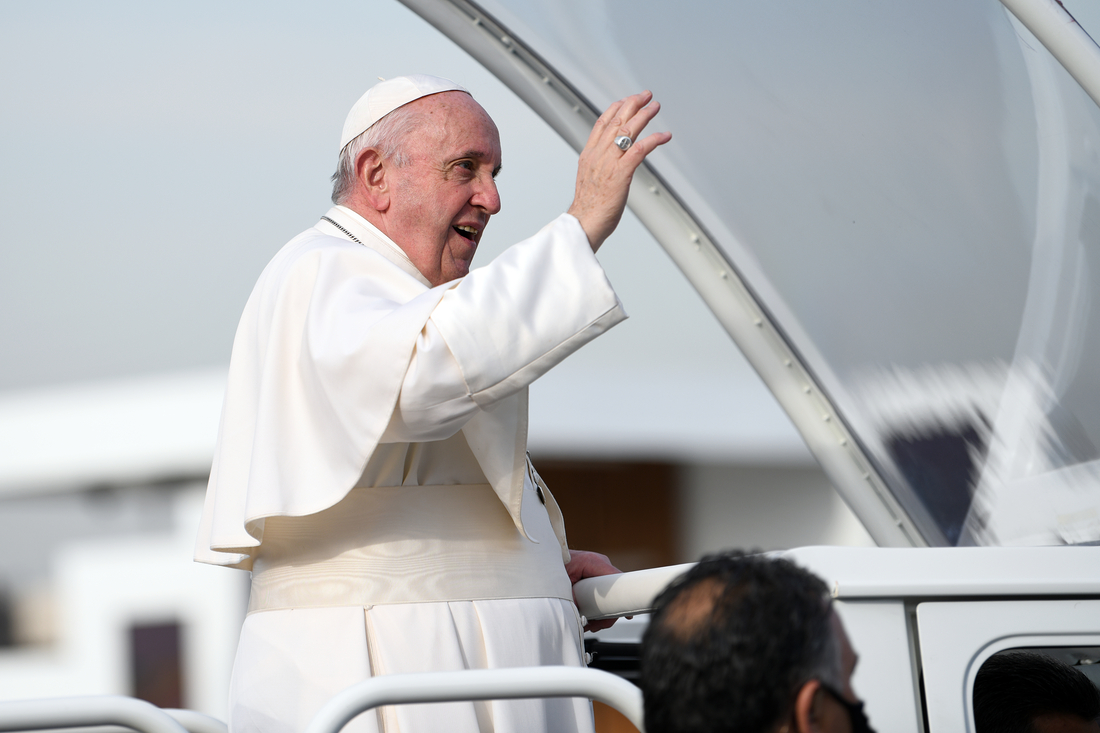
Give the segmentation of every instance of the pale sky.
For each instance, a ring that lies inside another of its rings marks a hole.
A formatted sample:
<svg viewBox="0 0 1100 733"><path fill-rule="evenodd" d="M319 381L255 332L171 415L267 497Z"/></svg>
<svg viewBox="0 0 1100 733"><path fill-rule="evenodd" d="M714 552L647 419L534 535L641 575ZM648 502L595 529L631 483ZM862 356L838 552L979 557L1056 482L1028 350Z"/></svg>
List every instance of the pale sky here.
<svg viewBox="0 0 1100 733"><path fill-rule="evenodd" d="M420 72L450 77L466 85L496 120L503 136L504 171L499 181L504 207L488 228L478 258L482 263L562 212L570 203L577 155L474 60L396 1L265 2L157 4L120 0L92 4L57 0L23 3L0 1L0 83L6 94L0 110L0 242L4 265L0 270L1 391L227 365L237 319L258 272L277 249L325 213L340 128L349 106L378 78ZM599 255L632 318L573 357L546 379L588 384L594 393L620 393L625 407L675 373L681 380L718 385L708 411L753 430L763 419L791 433L770 395L656 243L629 214ZM1100 28L1100 11L1093 0L1065 2L1086 27Z"/></svg>
<svg viewBox="0 0 1100 733"><path fill-rule="evenodd" d="M566 208L571 200L576 156L552 131L477 63L398 2L195 2L171 5L121 1L90 3L48 1L39 3L0 2L0 78L6 99L0 113L0 149L2 153L0 233L5 265L0 271L0 340L7 355L0 363L0 390L226 364L238 315L259 271L278 248L326 211L340 128L348 108L377 78L420 72L450 77L466 85L499 123L504 153L503 210L488 227L478 261L527 236ZM658 362L686 350L697 360L731 360L741 373L746 370L735 350L657 246L634 221L628 221L600 254L634 319L607 340L647 341L636 324L668 330L672 345L649 356ZM671 282L672 313L644 294L653 285Z"/></svg>

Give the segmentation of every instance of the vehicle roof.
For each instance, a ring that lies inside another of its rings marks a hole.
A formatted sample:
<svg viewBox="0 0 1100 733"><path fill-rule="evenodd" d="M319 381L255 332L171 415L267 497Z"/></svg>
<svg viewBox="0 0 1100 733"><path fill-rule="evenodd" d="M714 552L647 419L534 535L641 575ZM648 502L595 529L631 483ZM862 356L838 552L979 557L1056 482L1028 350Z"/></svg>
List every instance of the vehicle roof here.
<svg viewBox="0 0 1100 733"><path fill-rule="evenodd" d="M1100 546L1072 547L877 548L805 547L783 553L784 557L816 573L826 581L836 599L1043 596L1100 596Z"/></svg>

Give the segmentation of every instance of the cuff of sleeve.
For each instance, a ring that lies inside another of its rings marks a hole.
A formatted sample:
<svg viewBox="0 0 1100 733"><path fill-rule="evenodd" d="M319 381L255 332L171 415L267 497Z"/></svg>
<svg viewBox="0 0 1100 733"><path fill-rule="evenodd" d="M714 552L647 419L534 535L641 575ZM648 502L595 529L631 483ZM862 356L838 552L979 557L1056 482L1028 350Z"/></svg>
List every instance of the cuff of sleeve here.
<svg viewBox="0 0 1100 733"><path fill-rule="evenodd" d="M490 404L523 388L589 341L627 317L621 305L576 218L564 213L529 239L510 248L489 265L474 271L444 296L432 319L453 353L472 397L480 405Z"/></svg>

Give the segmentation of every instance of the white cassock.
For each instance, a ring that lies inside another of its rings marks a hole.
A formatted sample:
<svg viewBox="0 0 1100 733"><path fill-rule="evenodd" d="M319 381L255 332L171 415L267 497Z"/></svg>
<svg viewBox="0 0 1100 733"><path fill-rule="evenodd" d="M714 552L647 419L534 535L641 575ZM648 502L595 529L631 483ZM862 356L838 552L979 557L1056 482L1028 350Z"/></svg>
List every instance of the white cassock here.
<svg viewBox="0 0 1100 733"><path fill-rule="evenodd" d="M196 560L252 570L252 591L231 682L229 722L232 733L301 731L325 702L339 691L374 674L584 663L580 623L564 564L569 558L561 514L551 494L526 459L527 386L572 352L626 317L576 218L563 215L489 264L456 281L432 288L398 246L354 212L339 205L282 249L263 272L245 308L234 343L226 400L196 551ZM387 707L355 718L345 731L592 731L591 707L586 700L554 699Z"/></svg>

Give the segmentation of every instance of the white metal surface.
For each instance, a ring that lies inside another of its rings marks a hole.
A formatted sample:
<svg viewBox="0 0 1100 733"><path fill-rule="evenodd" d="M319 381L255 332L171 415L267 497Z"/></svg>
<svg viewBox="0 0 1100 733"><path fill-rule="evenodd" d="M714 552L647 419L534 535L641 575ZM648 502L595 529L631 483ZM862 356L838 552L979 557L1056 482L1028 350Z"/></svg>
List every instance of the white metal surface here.
<svg viewBox="0 0 1100 733"><path fill-rule="evenodd" d="M22 731L61 728L118 725L134 729L143 733L183 733L186 729L195 733L224 733L225 727L218 728L203 720L202 727L188 729L166 712L147 702L124 696L91 696L32 700L0 703L0 731ZM185 721L194 723L196 719L185 715Z"/></svg>
<svg viewBox="0 0 1100 733"><path fill-rule="evenodd" d="M227 724L218 719L192 710L180 709L163 709L163 711L181 725L190 733L228 733Z"/></svg>
<svg viewBox="0 0 1100 733"><path fill-rule="evenodd" d="M800 548L784 553L785 557L821 576L831 587L834 597L842 599L865 598L909 598L932 597L1100 595L1100 546L1073 547L1003 547L959 548L862 548L818 547Z"/></svg>
<svg viewBox="0 0 1100 733"><path fill-rule="evenodd" d="M581 614L588 619L606 619L648 612L655 598L669 583L693 567L694 563L684 564L584 579L574 585L574 594Z"/></svg>
<svg viewBox="0 0 1100 733"><path fill-rule="evenodd" d="M1058 0L1001 0L1002 4L1012 12L1043 44L1074 78L1096 103L1100 106L1100 48L1072 17Z"/></svg>
<svg viewBox="0 0 1100 733"><path fill-rule="evenodd" d="M916 671L910 646L905 604L899 600L857 600L853 601L837 601L834 606L844 625L847 634L858 655L858 662L852 680L854 691L864 701L871 724L876 730L897 733L921 733L921 715Z"/></svg>
<svg viewBox="0 0 1100 733"><path fill-rule="evenodd" d="M932 731L964 730L962 716L968 713L973 674L987 656L1006 647L1094 645L1100 642L1100 601L1025 600L1039 596L1100 596L1100 547L1083 547L877 548L808 547L782 553L786 558L822 577L832 590L838 612L861 660L852 681L877 729L923 733L917 665L922 663L929 710L937 710ZM588 618L607 618L648 611L663 587L690 568L689 564L582 580L576 587L581 612ZM955 597L960 601L921 603L918 651L906 601ZM974 602L966 599L984 596L1008 600Z"/></svg>
<svg viewBox="0 0 1100 733"><path fill-rule="evenodd" d="M520 668L380 676L349 687L330 700L312 720L305 733L336 733L358 714L378 706L392 704L543 697L585 697L605 703L620 711L643 733L642 695L638 688L620 677L593 669L549 666L534 668Z"/></svg>
<svg viewBox="0 0 1100 733"><path fill-rule="evenodd" d="M1016 596L1100 595L1100 546L1071 547L878 548L838 547L801 547L782 554L786 558L824 578L836 599ZM648 612L656 596L674 579L692 567L691 563L585 579L574 586L580 612L588 619L603 619Z"/></svg>
<svg viewBox="0 0 1100 733"><path fill-rule="evenodd" d="M929 726L929 733L955 733L974 730L972 702L973 678L984 661L996 652L1011 648L1092 646L1100 645L1100 600L1032 601L927 602L917 606L917 621Z"/></svg>

